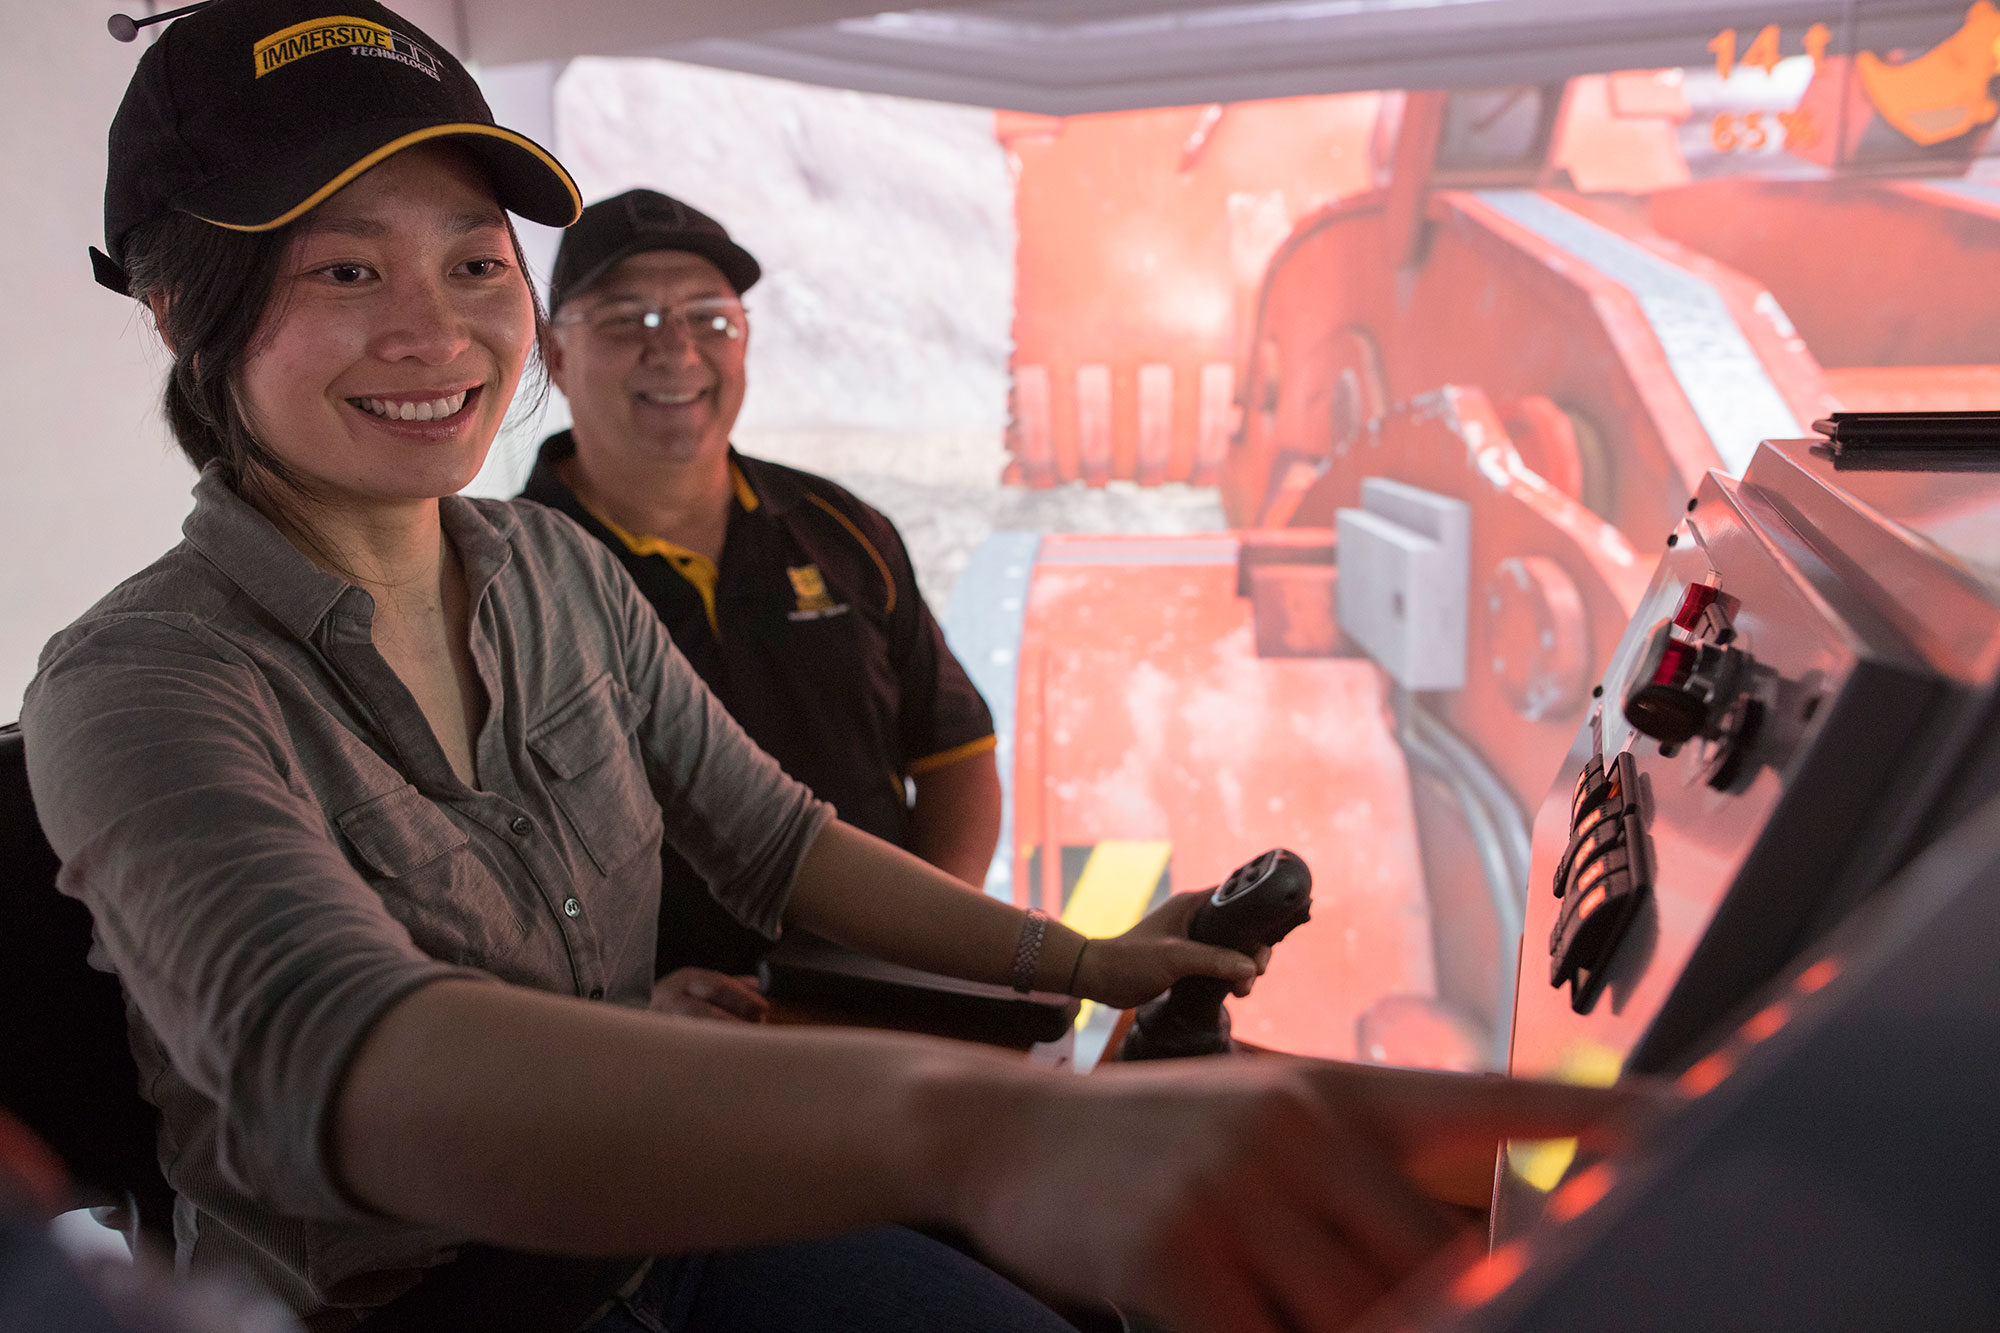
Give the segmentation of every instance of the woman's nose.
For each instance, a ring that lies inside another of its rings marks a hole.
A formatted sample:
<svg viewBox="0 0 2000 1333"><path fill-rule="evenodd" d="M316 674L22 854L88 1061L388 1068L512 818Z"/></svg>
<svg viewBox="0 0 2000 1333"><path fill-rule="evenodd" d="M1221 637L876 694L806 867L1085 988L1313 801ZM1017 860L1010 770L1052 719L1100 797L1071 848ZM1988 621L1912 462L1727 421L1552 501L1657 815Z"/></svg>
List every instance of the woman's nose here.
<svg viewBox="0 0 2000 1333"><path fill-rule="evenodd" d="M433 279L410 278L398 283L392 291L384 322L376 341L376 352L387 360L415 359L426 364L443 365L458 357L470 343L470 317L461 309L447 283Z"/></svg>

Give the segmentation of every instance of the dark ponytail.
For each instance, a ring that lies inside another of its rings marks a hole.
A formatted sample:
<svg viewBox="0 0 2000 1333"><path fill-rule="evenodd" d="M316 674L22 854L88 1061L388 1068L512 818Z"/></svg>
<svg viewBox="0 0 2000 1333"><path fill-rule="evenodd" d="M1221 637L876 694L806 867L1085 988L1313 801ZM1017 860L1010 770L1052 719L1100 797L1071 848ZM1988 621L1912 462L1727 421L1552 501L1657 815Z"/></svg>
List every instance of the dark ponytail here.
<svg viewBox="0 0 2000 1333"><path fill-rule="evenodd" d="M293 227L267 232L236 232L176 211L136 229L126 241L124 262L133 296L152 307L160 334L174 357L164 395L164 412L176 441L197 470L219 461L231 488L241 490L247 477L268 478L284 489L297 489L299 479L253 435L233 387L275 293Z"/></svg>

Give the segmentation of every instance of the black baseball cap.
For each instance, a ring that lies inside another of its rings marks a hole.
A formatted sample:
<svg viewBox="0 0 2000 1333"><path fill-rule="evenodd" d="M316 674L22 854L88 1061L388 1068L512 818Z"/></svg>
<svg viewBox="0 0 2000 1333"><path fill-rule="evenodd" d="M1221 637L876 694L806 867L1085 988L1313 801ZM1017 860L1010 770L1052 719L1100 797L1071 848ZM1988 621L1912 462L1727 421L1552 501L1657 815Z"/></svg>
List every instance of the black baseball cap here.
<svg viewBox="0 0 2000 1333"><path fill-rule="evenodd" d="M620 261L635 254L658 250L684 250L708 259L717 266L740 296L759 280L762 271L754 256L733 241L720 223L686 203L653 190L637 189L589 205L562 238L551 280L551 311L559 310L567 300L585 291Z"/></svg>
<svg viewBox="0 0 2000 1333"><path fill-rule="evenodd" d="M498 126L477 84L445 47L375 0L216 0L171 24L141 58L111 127L105 205L106 254L91 250L96 279L113 290L129 294L122 249L134 228L178 210L232 231L267 231L289 224L394 152L444 138L463 146L485 167L502 206L535 222L564 227L577 218L582 200L571 178L550 153L524 136Z"/></svg>

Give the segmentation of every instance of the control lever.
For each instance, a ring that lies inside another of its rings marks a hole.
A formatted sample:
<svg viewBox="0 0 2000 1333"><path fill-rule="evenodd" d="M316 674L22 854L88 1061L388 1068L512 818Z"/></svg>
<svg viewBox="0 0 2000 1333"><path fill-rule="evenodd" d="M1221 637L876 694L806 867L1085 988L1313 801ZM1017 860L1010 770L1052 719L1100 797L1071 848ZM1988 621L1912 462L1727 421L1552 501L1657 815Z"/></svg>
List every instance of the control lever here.
<svg viewBox="0 0 2000 1333"><path fill-rule="evenodd" d="M1310 917L1311 873L1305 862L1295 853L1282 848L1270 850L1233 872L1197 911L1188 930L1192 940L1250 954L1264 946L1273 946ZM1233 1049L1224 1001L1232 991L1228 981L1191 975L1175 983L1168 993L1139 1008L1133 1025L1116 1058L1136 1060L1223 1054Z"/></svg>

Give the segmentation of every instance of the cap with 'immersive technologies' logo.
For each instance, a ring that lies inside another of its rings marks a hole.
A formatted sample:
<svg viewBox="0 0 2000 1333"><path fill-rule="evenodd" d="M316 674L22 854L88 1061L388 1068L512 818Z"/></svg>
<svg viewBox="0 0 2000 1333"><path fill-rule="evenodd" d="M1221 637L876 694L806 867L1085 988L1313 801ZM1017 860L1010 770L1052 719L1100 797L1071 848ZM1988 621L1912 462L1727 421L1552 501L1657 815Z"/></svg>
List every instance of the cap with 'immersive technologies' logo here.
<svg viewBox="0 0 2000 1333"><path fill-rule="evenodd" d="M134 228L176 211L237 231L266 231L285 226L390 155L420 143L447 138L468 150L488 172L501 206L533 221L561 227L577 219L582 201L571 178L551 154L524 136L498 126L475 81L448 51L406 20L372 0L219 0L173 22L143 55L111 127L105 206L105 253L91 251L97 281L125 293L124 247Z"/></svg>

